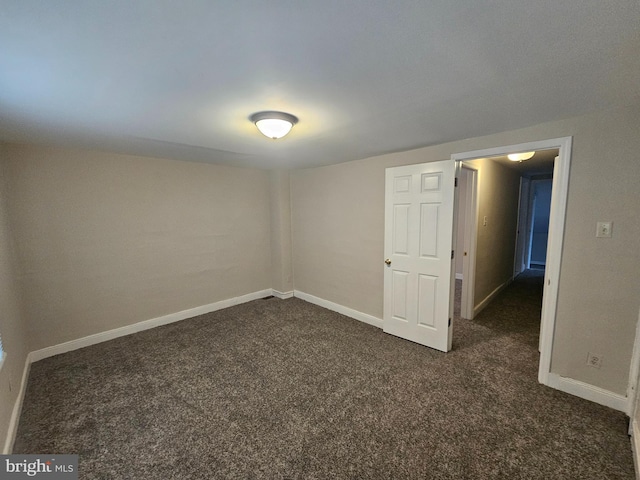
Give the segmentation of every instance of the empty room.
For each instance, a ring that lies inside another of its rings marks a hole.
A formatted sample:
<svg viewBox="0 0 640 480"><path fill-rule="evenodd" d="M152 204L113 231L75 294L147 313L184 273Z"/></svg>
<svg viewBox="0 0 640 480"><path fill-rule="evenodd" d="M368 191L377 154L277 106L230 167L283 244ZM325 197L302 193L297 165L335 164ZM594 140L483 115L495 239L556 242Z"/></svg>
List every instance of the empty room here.
<svg viewBox="0 0 640 480"><path fill-rule="evenodd" d="M0 435L3 447L0 477L109 479L296 478L636 478L640 415L636 393L640 369L640 221L640 4L637 0L542 2L471 1L211 2L0 0Z"/></svg>

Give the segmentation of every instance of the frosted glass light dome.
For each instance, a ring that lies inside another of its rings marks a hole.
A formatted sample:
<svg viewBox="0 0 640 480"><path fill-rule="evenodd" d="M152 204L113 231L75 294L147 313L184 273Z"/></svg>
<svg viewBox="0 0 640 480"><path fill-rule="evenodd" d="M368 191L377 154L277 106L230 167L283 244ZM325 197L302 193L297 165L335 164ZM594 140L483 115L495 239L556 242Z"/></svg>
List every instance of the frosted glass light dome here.
<svg viewBox="0 0 640 480"><path fill-rule="evenodd" d="M535 153L536 152L524 152L520 153L508 154L508 159L512 161L522 161L527 160L533 157Z"/></svg>
<svg viewBox="0 0 640 480"><path fill-rule="evenodd" d="M254 122L259 131L268 138L275 139L281 138L288 134L292 128L298 121L296 117L290 114L284 112L264 111L251 115L250 120Z"/></svg>

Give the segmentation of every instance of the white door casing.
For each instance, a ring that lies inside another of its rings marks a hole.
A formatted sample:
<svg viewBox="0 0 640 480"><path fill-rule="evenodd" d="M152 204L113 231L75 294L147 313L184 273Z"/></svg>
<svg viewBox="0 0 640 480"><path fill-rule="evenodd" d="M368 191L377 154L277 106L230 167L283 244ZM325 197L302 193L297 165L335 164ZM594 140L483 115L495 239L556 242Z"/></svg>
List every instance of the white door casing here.
<svg viewBox="0 0 640 480"><path fill-rule="evenodd" d="M453 160L390 168L386 169L385 198L385 248L383 328L386 332L444 352L451 350L452 276L453 267L452 260L455 164Z"/></svg>
<svg viewBox="0 0 640 480"><path fill-rule="evenodd" d="M456 256L460 254L464 255L463 262L463 279L461 295L461 306L460 317L467 319L473 319L475 314L474 306L475 280L477 237L478 201L478 170L461 162L456 163L460 163L461 171L466 169L466 193L465 197L466 201L465 210L465 234L464 232L465 246L463 252L456 252Z"/></svg>
<svg viewBox="0 0 640 480"><path fill-rule="evenodd" d="M540 360L538 374L538 379L540 383L559 389L558 385L552 385L554 379L551 375L551 361L555 331L556 309L557 305L564 233L564 228L568 191L572 144L572 137L563 137L559 138L530 142L514 145L498 147L452 154L452 159L459 161L507 155L509 153L559 148L559 154L554 163L553 183L551 201L549 233L545 274L540 337ZM470 278L469 282L474 282L476 278ZM476 273L472 270L472 277Z"/></svg>

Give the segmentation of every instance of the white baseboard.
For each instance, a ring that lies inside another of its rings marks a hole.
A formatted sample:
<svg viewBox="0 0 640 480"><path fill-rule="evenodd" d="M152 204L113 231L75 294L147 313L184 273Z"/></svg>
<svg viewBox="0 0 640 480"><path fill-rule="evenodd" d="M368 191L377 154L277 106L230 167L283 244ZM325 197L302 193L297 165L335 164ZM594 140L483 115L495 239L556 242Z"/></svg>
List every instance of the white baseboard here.
<svg viewBox="0 0 640 480"><path fill-rule="evenodd" d="M296 290L292 292L281 292L271 289L260 291L159 317L63 343L32 352L26 358L20 389L13 409L3 453L8 455L12 450L25 393L31 363L59 354L75 350L123 336L197 316L262 298L272 295L282 299L296 297L379 328L383 327L382 319L318 297ZM623 412L627 412L628 406L627 397L575 380L552 373L548 373L547 386ZM512 282L509 280L492 292L474 311L478 312L503 289ZM634 460L640 450L640 430L634 421L634 434L632 439L635 454Z"/></svg>
<svg viewBox="0 0 640 480"><path fill-rule="evenodd" d="M547 379L547 386L614 409L626 413L628 401L626 396L620 395L604 389L576 380L567 377L563 377L557 374L549 373Z"/></svg>
<svg viewBox="0 0 640 480"><path fill-rule="evenodd" d="M25 364L23 369L23 373L20 386L20 389L13 408L6 439L3 450L3 454L7 455L12 453L13 447L17 432L19 420L21 414L23 402L26 391L31 362L31 353L25 359Z"/></svg>
<svg viewBox="0 0 640 480"><path fill-rule="evenodd" d="M463 280L463 274L461 273L456 273L455 276L456 280Z"/></svg>
<svg viewBox="0 0 640 480"><path fill-rule="evenodd" d="M294 296L308 302L336 312L363 322L376 327L381 328L383 327L383 323L382 319L373 316L344 306L294 289Z"/></svg>
<svg viewBox="0 0 640 480"><path fill-rule="evenodd" d="M503 290L513 282L513 279L510 279L505 282L492 291L489 295L476 306L474 308L474 318Z"/></svg>
<svg viewBox="0 0 640 480"><path fill-rule="evenodd" d="M631 444L635 470L636 474L636 478L640 478L640 428L637 421L633 420L632 419L630 431L631 437Z"/></svg>
<svg viewBox="0 0 640 480"><path fill-rule="evenodd" d="M283 292L273 289L272 292L273 296L274 296L282 300L287 299L294 297L294 291Z"/></svg>
<svg viewBox="0 0 640 480"><path fill-rule="evenodd" d="M272 289L266 289L264 290L217 302L206 305L185 310L114 329L73 340L35 351L30 353L31 361L34 362L53 356L100 343L120 337L168 324L226 308L272 295Z"/></svg>

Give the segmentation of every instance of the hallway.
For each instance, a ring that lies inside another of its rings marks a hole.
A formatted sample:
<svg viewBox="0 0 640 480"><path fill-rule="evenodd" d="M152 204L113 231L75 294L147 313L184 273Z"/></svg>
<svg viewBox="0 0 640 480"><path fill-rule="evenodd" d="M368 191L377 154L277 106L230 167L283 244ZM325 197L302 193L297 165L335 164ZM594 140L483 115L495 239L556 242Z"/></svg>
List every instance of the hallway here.
<svg viewBox="0 0 640 480"><path fill-rule="evenodd" d="M544 277L544 269L528 269L516 277L513 282L471 321L460 318L460 303L462 280L456 280L454 315L459 327L465 328L464 322L488 328L501 335L513 335L522 343L534 349L537 355L540 330L540 324ZM539 359L535 359L535 364L536 374ZM454 330L454 347L457 334Z"/></svg>
<svg viewBox="0 0 640 480"><path fill-rule="evenodd" d="M576 450L574 459L565 458L567 470L555 474L554 478L635 478L629 439L627 435L628 420L625 414L542 385L538 382L540 320L544 280L544 269L529 269L522 273L481 312L472 320L460 319L460 306L461 280L456 280L456 293L454 313L453 349L450 355L458 352L468 357L469 387L477 397L493 397L496 406L505 420L512 414L512 421L519 423L524 439L541 425L545 425L543 437L527 439L535 444L547 443L543 448L551 457L560 456L561 445L579 450L588 447L600 453L596 456L602 467L600 474L593 470L574 476L582 467Z"/></svg>
<svg viewBox="0 0 640 480"><path fill-rule="evenodd" d="M539 358L538 348L544 274L543 270L528 269L521 274L483 310L472 320L460 318L460 300L461 280L456 280L456 297L454 315L453 349L480 348L476 354L483 356L482 360L494 365L506 374L518 373L526 377L527 381L537 381Z"/></svg>

